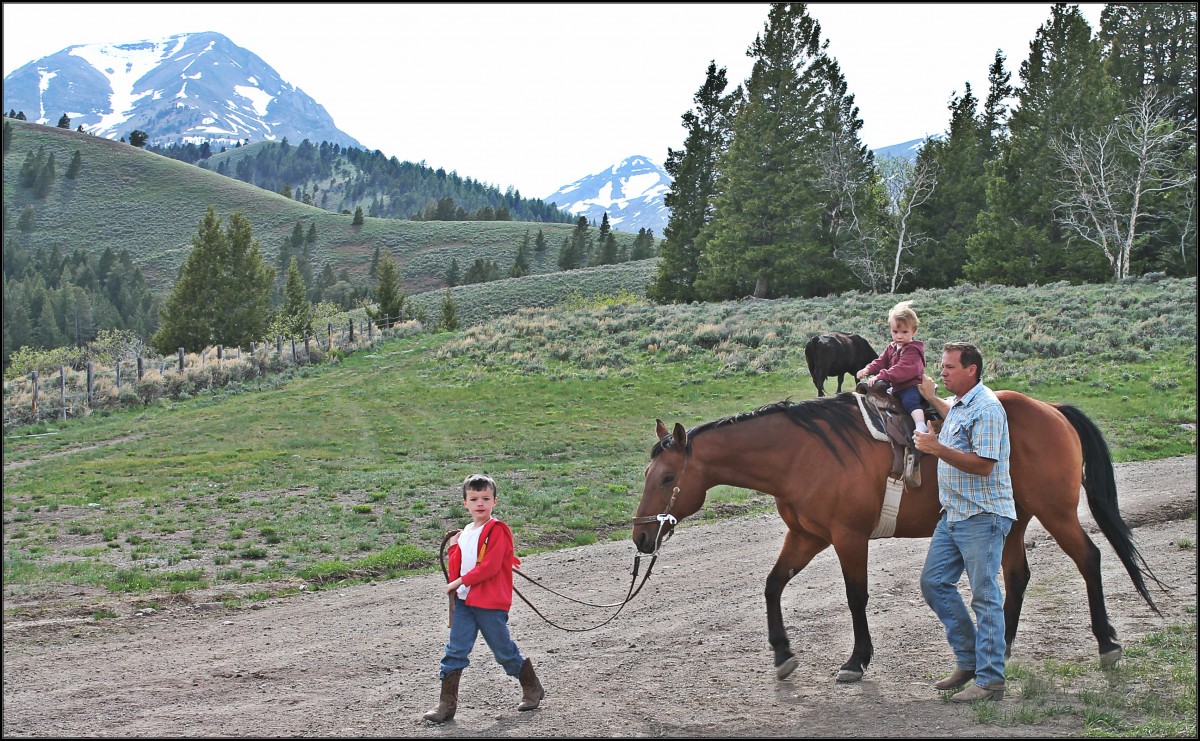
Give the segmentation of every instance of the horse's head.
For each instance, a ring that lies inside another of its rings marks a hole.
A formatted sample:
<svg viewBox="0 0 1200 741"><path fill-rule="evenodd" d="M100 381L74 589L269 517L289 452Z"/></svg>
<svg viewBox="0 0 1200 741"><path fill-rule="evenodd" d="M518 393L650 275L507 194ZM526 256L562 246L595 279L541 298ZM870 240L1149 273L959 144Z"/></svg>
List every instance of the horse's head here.
<svg viewBox="0 0 1200 741"><path fill-rule="evenodd" d="M670 432L661 420L656 420L657 443L651 452L651 460L646 469L643 493L633 523L632 539L640 552L650 554L669 537L678 519L697 511L703 502L704 490L698 488L697 476L685 481L684 474L691 453L685 429L678 422Z"/></svg>

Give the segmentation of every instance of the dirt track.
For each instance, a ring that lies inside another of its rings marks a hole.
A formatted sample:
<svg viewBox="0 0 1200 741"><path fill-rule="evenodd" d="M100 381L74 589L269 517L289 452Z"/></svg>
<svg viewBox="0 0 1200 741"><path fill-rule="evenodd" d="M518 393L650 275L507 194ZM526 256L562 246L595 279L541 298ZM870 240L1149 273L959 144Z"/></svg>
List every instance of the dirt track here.
<svg viewBox="0 0 1200 741"><path fill-rule="evenodd" d="M550 626L518 599L510 620L513 636L537 667L548 692L540 710L517 714L520 689L495 663L481 640L463 677L460 706L455 720L437 727L419 716L437 701L436 668L446 635L446 606L439 574L300 595L239 609L182 601L162 603L158 612L111 619L4 619L3 735L7 737L320 736L503 736L507 737L662 736L979 736L973 710L945 703L928 685L954 663L939 624L919 595L918 576L928 540L875 540L871 546L871 600L868 609L876 655L861 683L839 686L832 677L851 649L851 628L836 556L828 549L791 582L783 596L784 617L802 666L786 681L775 680L766 639L762 586L785 530L776 515L681 527L662 554L647 587L617 618L595 631L569 632ZM1174 591L1152 590L1162 617L1148 609L1082 504L1081 518L1102 552L1108 614L1126 645L1168 625L1196 619L1196 460L1186 457L1116 467L1122 512L1150 566ZM1071 562L1035 522L1027 534L1032 579L1011 661L1035 669L1047 658L1083 664L1100 677L1082 581ZM598 604L619 601L628 585L633 546L624 540L527 557L522 570L559 590ZM517 585L547 616L566 627L587 628L614 612L571 605L519 579ZM1029 726L1009 722L990 731L1009 736L1068 736L1078 733L1083 721L1067 717ZM1021 700L1014 682L1001 707L1011 711Z"/></svg>

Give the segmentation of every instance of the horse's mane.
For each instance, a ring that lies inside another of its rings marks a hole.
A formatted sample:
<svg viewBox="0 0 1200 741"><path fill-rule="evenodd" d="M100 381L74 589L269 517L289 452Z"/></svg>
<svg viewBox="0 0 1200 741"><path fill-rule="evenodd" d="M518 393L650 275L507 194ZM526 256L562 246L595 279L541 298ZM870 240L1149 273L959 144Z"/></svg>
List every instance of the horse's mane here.
<svg viewBox="0 0 1200 741"><path fill-rule="evenodd" d="M795 403L789 398L764 405L751 411L735 414L701 424L687 431L685 452L690 452L692 440L698 435L706 431L778 413L785 413L789 420L816 437L835 455L839 455L837 441L857 454L857 449L853 444L851 433L865 437L869 435L851 392L845 392L832 396L822 397ZM651 452L652 459L664 450L674 448L672 435L668 434L655 445ZM838 440L831 439L830 430Z"/></svg>

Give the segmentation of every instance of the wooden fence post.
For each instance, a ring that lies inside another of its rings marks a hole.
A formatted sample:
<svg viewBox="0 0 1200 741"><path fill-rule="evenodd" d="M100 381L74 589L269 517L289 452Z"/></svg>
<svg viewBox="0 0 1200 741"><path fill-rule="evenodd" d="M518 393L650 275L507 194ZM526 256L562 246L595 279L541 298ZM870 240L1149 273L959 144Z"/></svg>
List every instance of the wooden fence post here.
<svg viewBox="0 0 1200 741"><path fill-rule="evenodd" d="M116 386L118 394L118 398L120 396L121 384L121 361L117 360L115 363L115 370Z"/></svg>
<svg viewBox="0 0 1200 741"><path fill-rule="evenodd" d="M33 370L31 376L33 390L32 413L35 423L38 418L38 405L39 383L39 374L37 370Z"/></svg>
<svg viewBox="0 0 1200 741"><path fill-rule="evenodd" d="M86 383L87 387L86 406L91 407L94 393L94 370L92 361L88 361L86 369L87 370Z"/></svg>
<svg viewBox="0 0 1200 741"><path fill-rule="evenodd" d="M297 362L297 358L295 338L290 336L291 353L293 363Z"/></svg>
<svg viewBox="0 0 1200 741"><path fill-rule="evenodd" d="M136 360L137 360L137 378L140 383L143 380L144 372L144 359L139 355Z"/></svg>
<svg viewBox="0 0 1200 741"><path fill-rule="evenodd" d="M304 338L304 352L307 361L311 357L310 350L310 336L306 335Z"/></svg>
<svg viewBox="0 0 1200 741"><path fill-rule="evenodd" d="M61 412L61 419L65 421L67 417L66 394L66 381L65 366L60 365L60 390Z"/></svg>
<svg viewBox="0 0 1200 741"><path fill-rule="evenodd" d="M217 345L217 349L216 349L218 361L218 367L219 369L223 368L223 345Z"/></svg>
<svg viewBox="0 0 1200 741"><path fill-rule="evenodd" d="M185 361L185 349L181 346L178 350L178 370L181 375L184 371Z"/></svg>
<svg viewBox="0 0 1200 741"><path fill-rule="evenodd" d="M277 335L276 345L276 349L277 355L282 356L282 335Z"/></svg>
<svg viewBox="0 0 1200 741"><path fill-rule="evenodd" d="M353 320L351 317L348 321L348 342L353 344L354 340L354 331Z"/></svg>

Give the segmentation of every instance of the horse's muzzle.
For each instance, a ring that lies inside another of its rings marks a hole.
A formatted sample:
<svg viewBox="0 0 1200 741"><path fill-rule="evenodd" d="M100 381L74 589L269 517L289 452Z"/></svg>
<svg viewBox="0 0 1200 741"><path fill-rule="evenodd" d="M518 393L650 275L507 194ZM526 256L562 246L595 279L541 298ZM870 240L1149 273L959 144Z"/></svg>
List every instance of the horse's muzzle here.
<svg viewBox="0 0 1200 741"><path fill-rule="evenodd" d="M638 528L635 528L632 538L637 549L640 553L649 554L653 553L655 549L655 535L651 532L649 528L639 526L642 532L638 532Z"/></svg>

